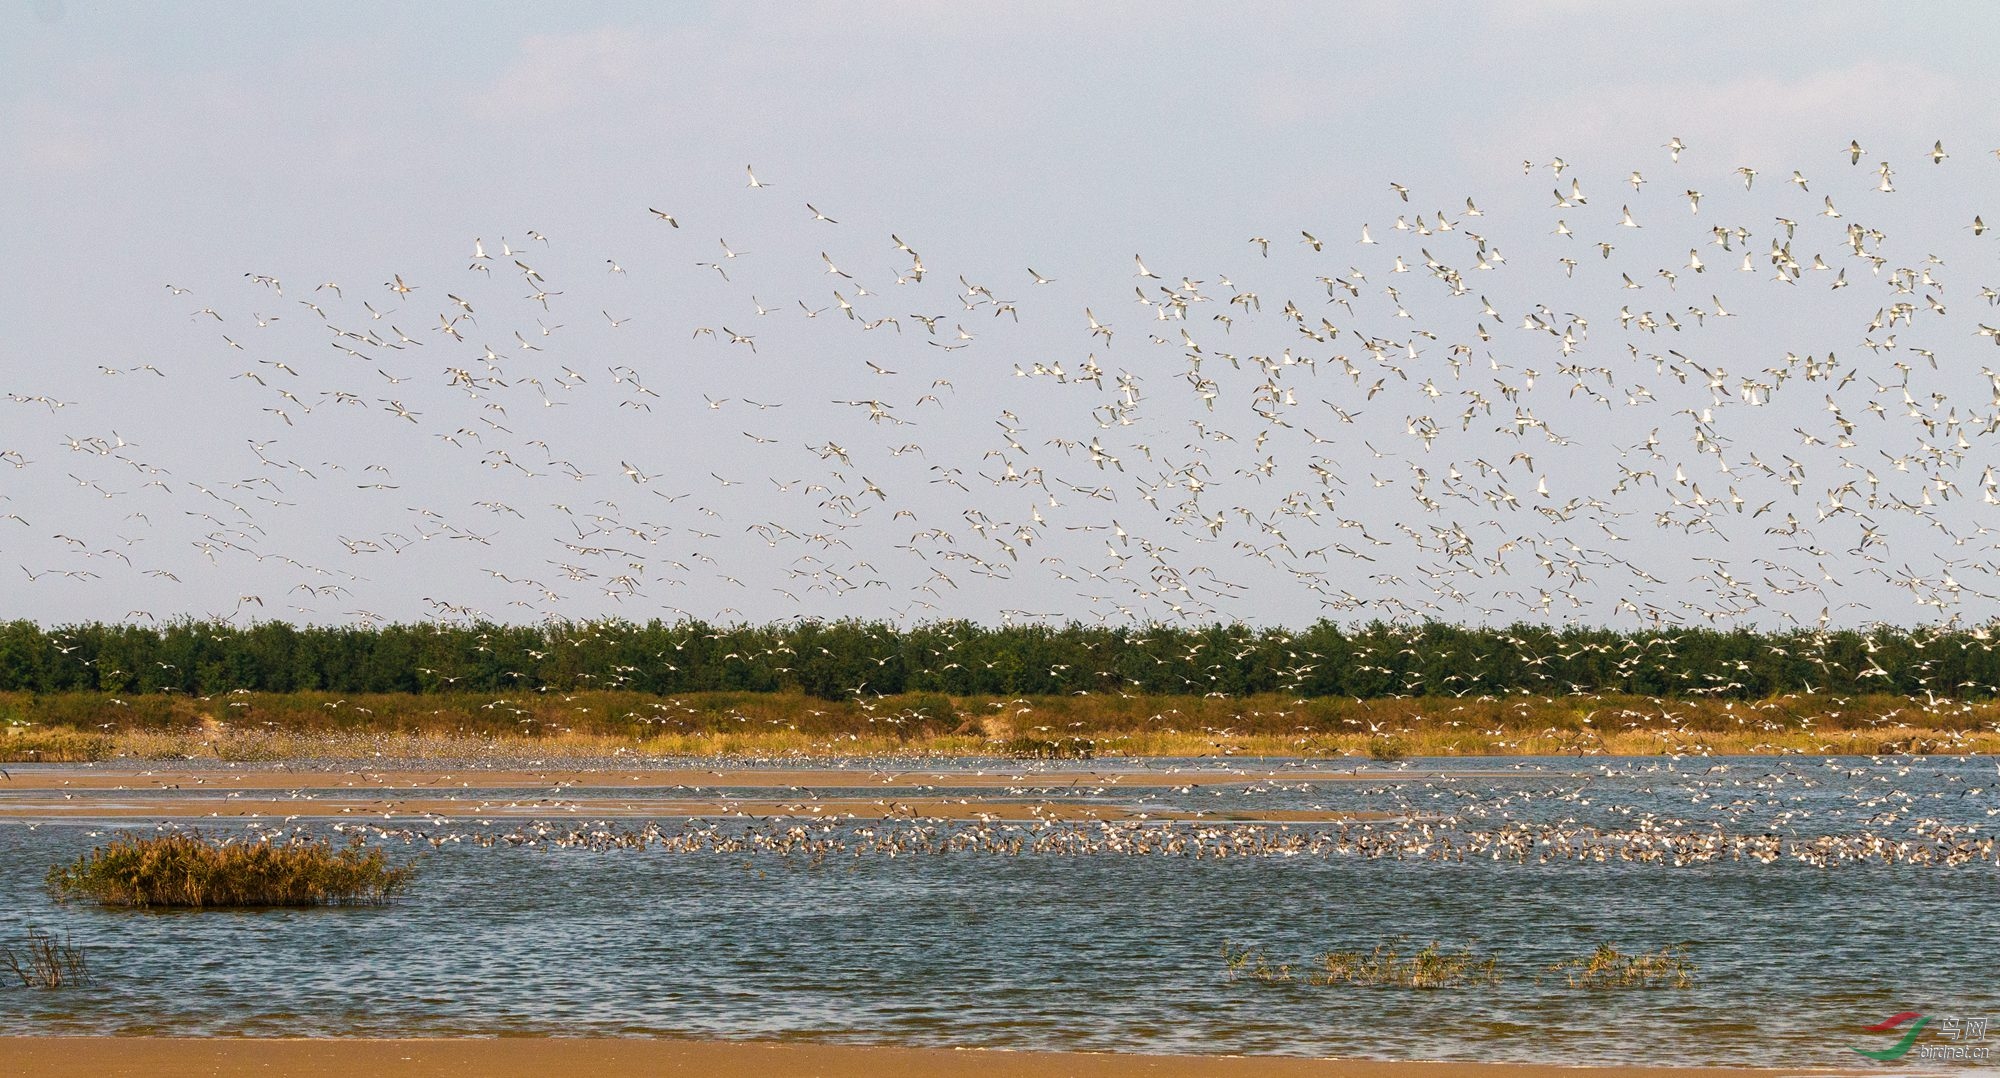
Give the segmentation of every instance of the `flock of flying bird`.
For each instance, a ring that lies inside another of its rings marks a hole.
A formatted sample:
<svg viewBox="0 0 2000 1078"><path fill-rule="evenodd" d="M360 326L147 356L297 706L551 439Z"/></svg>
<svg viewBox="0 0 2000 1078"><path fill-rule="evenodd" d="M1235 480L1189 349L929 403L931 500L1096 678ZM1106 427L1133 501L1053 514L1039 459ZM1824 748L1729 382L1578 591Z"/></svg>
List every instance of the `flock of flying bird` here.
<svg viewBox="0 0 2000 1078"><path fill-rule="evenodd" d="M1380 781L1333 785L1380 816L1322 823L1256 822L1257 806L1292 807L1328 792L1327 787L1275 778L1235 794L1214 820L1100 820L925 817L921 812L862 817L836 809L819 818L687 819L673 824L535 821L501 829L490 819L473 828L438 814L412 823L341 822L329 825L336 833L378 842L598 851L653 850L674 854L801 857L818 866L830 858L960 855L1132 856L1197 859L1331 857L1429 862L1497 861L1519 864L1632 863L1681 868L1719 863L1800 864L1824 869L1863 864L1945 867L1995 863L2000 850L1981 823L1999 811L2000 788L1990 775L1949 765L1918 775L1915 761L1828 759L1823 761L1703 762L1684 770L1652 763L1601 766L1579 777L1525 772L1509 778L1380 772ZM1078 795L1072 786L1041 788L1027 774L1010 795ZM252 830L266 842L314 832L277 827ZM1141 802L1175 803L1192 789L1176 788ZM802 790L801 810L819 798Z"/></svg>
<svg viewBox="0 0 2000 1078"><path fill-rule="evenodd" d="M1950 209L1922 186L1956 169L2000 167L1932 147L1899 167L1854 143L1801 170L1734 169L1725 188L1697 189L1677 138L1647 167L1599 179L1567 161L1521 162L1524 188L1491 201L1392 182L1351 222L1306 221L1230 243L1227 270L1166 253L1132 255L1121 282L1097 264L994 271L930 264L907 230L869 231L798 178L746 175L739 198L755 249L659 200L640 200L613 250L582 253L543 231L468 239L465 257L348 281L260 272L160 290L186 332L175 354L69 357L12 388L0 434L0 555L70 608L113 617L342 620L848 616L1175 620L1383 617L1692 625L1984 619L2000 568L1984 517L2000 496L1989 440L2000 430L2000 279L1982 216Z"/></svg>

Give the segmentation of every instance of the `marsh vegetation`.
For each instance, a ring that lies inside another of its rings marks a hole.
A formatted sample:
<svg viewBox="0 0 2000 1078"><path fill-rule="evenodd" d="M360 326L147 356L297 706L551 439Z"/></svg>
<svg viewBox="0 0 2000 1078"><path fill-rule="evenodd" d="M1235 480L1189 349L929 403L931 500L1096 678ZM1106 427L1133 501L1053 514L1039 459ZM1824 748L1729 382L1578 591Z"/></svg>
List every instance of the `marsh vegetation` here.
<svg viewBox="0 0 2000 1078"><path fill-rule="evenodd" d="M1273 962L1261 947L1224 945L1223 954L1230 979L1252 979L1266 983L1300 983L1317 986L1348 986L1429 989L1463 988L1500 983L1497 957L1479 955L1469 948L1449 952L1435 941L1405 956L1397 944L1379 944L1369 952L1329 950L1301 963Z"/></svg>
<svg viewBox="0 0 2000 1078"><path fill-rule="evenodd" d="M667 695L598 690L561 692L337 694L322 692L125 695L92 690L41 694L0 691L0 761L70 762L201 758L240 761L312 757L486 757L516 752L551 757L857 755L1058 757L1255 756L1410 758L1481 755L1941 754L2000 751L2000 701L1790 694L1755 700L1601 694L1348 697L1154 695L1105 693L1035 696L951 696L930 692L830 701L795 693L716 691Z"/></svg>
<svg viewBox="0 0 2000 1078"><path fill-rule="evenodd" d="M144 908L204 908L382 904L415 878L415 864L391 865L382 849L367 849L358 838L342 845L297 834L283 840L215 840L189 831L147 836L122 836L48 872L47 887L57 901L89 900L108 906Z"/></svg>
<svg viewBox="0 0 2000 1078"><path fill-rule="evenodd" d="M31 926L26 931L25 940L20 944L0 947L0 959L24 988L53 989L86 985L91 982L85 954L66 931L60 941L46 930Z"/></svg>
<svg viewBox="0 0 2000 1078"><path fill-rule="evenodd" d="M1502 980L1498 959L1467 947L1450 952L1434 941L1407 955L1394 943L1379 944L1370 951L1327 951L1298 962L1274 961L1262 946L1223 944L1222 953L1228 979L1324 986L1336 985L1422 989L1462 988L1498 984ZM1602 943L1588 956L1559 960L1544 971L1561 974L1569 987L1591 989L1692 988L1697 967L1688 961L1684 948L1665 947L1656 952L1625 954L1609 943Z"/></svg>
<svg viewBox="0 0 2000 1078"><path fill-rule="evenodd" d="M1684 948L1667 947L1652 953L1624 954L1610 944L1602 943L1590 956L1559 961L1549 967L1549 971L1562 974L1572 988L1690 988L1697 968L1687 960Z"/></svg>

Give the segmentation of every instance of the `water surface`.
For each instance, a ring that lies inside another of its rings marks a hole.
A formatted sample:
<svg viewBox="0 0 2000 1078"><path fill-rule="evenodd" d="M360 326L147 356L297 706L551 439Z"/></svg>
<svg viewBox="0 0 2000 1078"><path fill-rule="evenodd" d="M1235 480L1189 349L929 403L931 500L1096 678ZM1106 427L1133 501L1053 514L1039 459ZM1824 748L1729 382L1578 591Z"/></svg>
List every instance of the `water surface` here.
<svg viewBox="0 0 2000 1078"><path fill-rule="evenodd" d="M387 908L157 913L53 905L41 875L134 822L0 823L0 938L18 939L29 924L69 932L88 950L95 986L54 992L0 988L14 1031L48 1034L434 1035L651 1035L1100 1050L1605 1063L1845 1065L1861 1061L1848 1048L1888 1046L1860 1028L1898 1011L2000 1017L1987 935L2000 920L2000 882L1990 855L1958 865L1734 860L1685 865L1557 857L1438 859L1412 849L1374 858L1346 851L1257 856L884 852L879 836L922 824L662 820L669 834L694 826L724 835L799 825L838 853L595 851L544 841L484 846L449 836L508 832L522 821L338 823L425 865L416 887ZM1512 827L1616 837L1642 829L1774 836L1788 842L1869 835L1921 847L1941 823L1977 840L2000 809L2000 778L1989 759L1751 759L1691 761L1418 761L1360 781L1065 791L1062 796L1252 814L1259 808L1366 809L1403 815L1385 828L1467 833ZM1225 944L1261 946L1276 961L1395 943L1406 952L1433 941L1497 956L1499 985L1433 991L1232 981L1220 953ZM1699 969L1691 990L1578 990L1546 967L1605 943L1631 952L1680 945ZM1211 838L1258 824L1169 824ZM1292 825L1286 833L1330 833L1329 825ZM974 798L1009 791L939 788ZM551 833L592 824L564 817Z"/></svg>

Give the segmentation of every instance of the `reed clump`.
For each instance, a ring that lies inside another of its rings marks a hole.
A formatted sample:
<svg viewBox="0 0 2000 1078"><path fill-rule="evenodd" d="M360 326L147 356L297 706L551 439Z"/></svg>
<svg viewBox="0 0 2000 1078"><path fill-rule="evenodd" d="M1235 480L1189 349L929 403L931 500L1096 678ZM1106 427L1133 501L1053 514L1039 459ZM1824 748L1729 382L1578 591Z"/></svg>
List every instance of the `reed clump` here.
<svg viewBox="0 0 2000 1078"><path fill-rule="evenodd" d="M1228 980L1253 979L1268 983L1288 983L1295 980L1290 963L1273 963L1262 947L1250 945L1239 946L1225 942L1222 949Z"/></svg>
<svg viewBox="0 0 2000 1078"><path fill-rule="evenodd" d="M1467 948L1451 953L1434 941L1406 957L1393 945L1379 945L1371 951L1325 951L1295 974L1292 963L1273 962L1261 947L1224 945L1223 954L1230 979L1247 978L1270 983L1300 982L1317 986L1343 985L1421 989L1463 988L1500 982L1497 957L1479 955Z"/></svg>
<svg viewBox="0 0 2000 1078"><path fill-rule="evenodd" d="M1032 736L1010 738L1001 745L1002 755L1018 759L1090 759L1097 755L1097 746L1093 739L1069 736L1047 738Z"/></svg>
<svg viewBox="0 0 2000 1078"><path fill-rule="evenodd" d="M416 864L391 865L380 849L365 849L359 836L340 847L327 840L298 836L282 841L211 840L197 833L182 832L151 836L123 836L80 857L76 862L52 867L46 880L50 893L59 903L81 898L116 907L207 908L384 904L416 876Z"/></svg>
<svg viewBox="0 0 2000 1078"><path fill-rule="evenodd" d="M1591 956L1563 960L1551 965L1549 971L1563 974L1570 987L1600 989L1645 988L1691 988L1696 967L1687 960L1684 948L1666 947L1657 952L1622 953L1609 943L1599 944Z"/></svg>
<svg viewBox="0 0 2000 1078"><path fill-rule="evenodd" d="M11 725L0 729L0 758L10 762L71 763L93 762L108 759L115 755L118 743L112 737L97 733L88 733L68 728L34 729L24 725Z"/></svg>
<svg viewBox="0 0 2000 1078"><path fill-rule="evenodd" d="M4 962L25 988L51 989L89 985L90 979L85 953L66 932L59 943L50 932L29 926L25 943L18 948L10 945L0 950L0 962Z"/></svg>
<svg viewBox="0 0 2000 1078"><path fill-rule="evenodd" d="M1370 953L1329 951L1322 954L1316 967L1307 971L1307 983L1319 985L1343 984L1431 989L1462 987L1498 983L1497 958L1478 956L1468 948L1457 952L1446 952L1437 942L1433 942L1404 958L1394 946L1379 945Z"/></svg>
<svg viewBox="0 0 2000 1078"><path fill-rule="evenodd" d="M1366 747L1367 753L1371 758L1382 761L1396 761L1408 757L1408 749L1400 739L1393 737L1376 737L1369 740Z"/></svg>

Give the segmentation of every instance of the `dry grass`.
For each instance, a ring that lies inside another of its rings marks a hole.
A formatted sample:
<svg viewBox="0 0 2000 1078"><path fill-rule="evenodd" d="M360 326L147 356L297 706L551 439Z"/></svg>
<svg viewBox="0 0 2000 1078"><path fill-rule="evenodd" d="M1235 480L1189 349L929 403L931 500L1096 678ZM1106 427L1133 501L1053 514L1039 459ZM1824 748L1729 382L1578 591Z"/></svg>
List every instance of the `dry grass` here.
<svg viewBox="0 0 2000 1078"><path fill-rule="evenodd" d="M210 840L193 833L174 833L152 836L123 836L67 865L53 866L46 881L55 900L89 899L108 906L200 908L383 904L414 877L415 865L390 866L381 850L363 850L359 839L337 848L328 841L298 837L286 842Z"/></svg>
<svg viewBox="0 0 2000 1078"><path fill-rule="evenodd" d="M707 693L660 697L618 691L507 696L410 694L340 697L323 694L229 694L218 697L0 694L0 761L209 758L240 762L329 756L466 757L518 752L540 756L1068 755L1185 757L1252 755L1399 758L1472 755L1867 754L2000 752L2000 703L1875 697L1790 696L1752 702L1606 695L1388 698L1384 699L1095 695L960 699L925 693L836 703L791 694Z"/></svg>
<svg viewBox="0 0 2000 1078"><path fill-rule="evenodd" d="M999 754L1020 759L1089 759L1097 754L1096 743L1090 739L1074 737L1044 737L1028 736L1009 739L999 746Z"/></svg>

